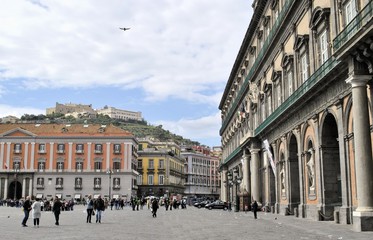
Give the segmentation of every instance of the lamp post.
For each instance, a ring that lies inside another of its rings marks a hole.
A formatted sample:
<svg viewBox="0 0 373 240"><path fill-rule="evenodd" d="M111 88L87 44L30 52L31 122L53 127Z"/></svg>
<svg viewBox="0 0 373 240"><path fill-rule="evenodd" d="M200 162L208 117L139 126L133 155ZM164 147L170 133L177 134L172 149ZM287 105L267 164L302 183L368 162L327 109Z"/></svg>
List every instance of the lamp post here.
<svg viewBox="0 0 373 240"><path fill-rule="evenodd" d="M111 178L113 171L111 169L107 169L106 173L109 175L109 202L111 199Z"/></svg>
<svg viewBox="0 0 373 240"><path fill-rule="evenodd" d="M233 183L234 183L236 187L235 189L236 193L235 200L235 211L238 212L239 210L239 202L238 189L238 185L241 183L242 177L235 176L235 180L234 178Z"/></svg>
<svg viewBox="0 0 373 240"><path fill-rule="evenodd" d="M14 198L15 202L17 198L17 184L18 186L17 182L18 184L17 179L17 175L19 172L19 170L18 165L14 170L14 175L15 185Z"/></svg>
<svg viewBox="0 0 373 240"><path fill-rule="evenodd" d="M232 172L229 171L227 174L228 179L227 182L227 197L229 202L228 206L230 211L231 210L232 199L230 195L230 189L233 184L232 180L233 176ZM232 193L233 195L233 190Z"/></svg>

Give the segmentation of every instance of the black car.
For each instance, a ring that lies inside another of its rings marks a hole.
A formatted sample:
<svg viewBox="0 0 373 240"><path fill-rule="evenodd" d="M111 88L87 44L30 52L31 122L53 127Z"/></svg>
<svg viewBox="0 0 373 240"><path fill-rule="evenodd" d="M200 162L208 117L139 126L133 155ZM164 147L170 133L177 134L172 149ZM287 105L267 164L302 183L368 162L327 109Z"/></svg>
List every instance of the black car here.
<svg viewBox="0 0 373 240"><path fill-rule="evenodd" d="M226 210L228 209L228 205L227 203L220 200L217 200L213 202L205 205L205 209L206 208L210 210L213 209L221 209Z"/></svg>
<svg viewBox="0 0 373 240"><path fill-rule="evenodd" d="M194 206L200 208L205 207L205 205L210 203L211 202L207 200L205 201L199 202L194 204Z"/></svg>

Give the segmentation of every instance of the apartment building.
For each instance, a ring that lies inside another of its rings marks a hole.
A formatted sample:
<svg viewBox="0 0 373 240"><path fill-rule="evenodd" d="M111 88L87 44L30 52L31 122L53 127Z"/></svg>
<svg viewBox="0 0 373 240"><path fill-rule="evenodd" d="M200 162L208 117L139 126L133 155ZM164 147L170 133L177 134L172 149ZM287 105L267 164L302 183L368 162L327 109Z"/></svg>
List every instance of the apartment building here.
<svg viewBox="0 0 373 240"><path fill-rule="evenodd" d="M130 197L137 194L136 179L138 175L137 168L137 142L132 134L112 125L85 124L0 124L0 199L19 199L31 195L41 198L49 199L55 196L59 196L63 199L74 199L81 200L91 194L95 196L99 194L106 198Z"/></svg>
<svg viewBox="0 0 373 240"><path fill-rule="evenodd" d="M220 131L223 150L221 167L222 175L222 196L227 200L232 201L234 196L238 196L236 202L241 208L255 199L267 209L277 214L323 221L333 221L344 224L352 224L355 231L373 231L373 211L372 108L372 90L373 62L372 58L373 20L373 2L368 0L257 0L253 2L253 15L229 77L220 105L222 124Z"/></svg>
<svg viewBox="0 0 373 240"><path fill-rule="evenodd" d="M180 146L173 142L162 142L147 138L138 139L139 142L138 147L138 170L139 174L137 182L138 188L138 196L146 197L147 196L170 197L184 194L185 187L184 185L185 181L184 170L185 159L180 156Z"/></svg>

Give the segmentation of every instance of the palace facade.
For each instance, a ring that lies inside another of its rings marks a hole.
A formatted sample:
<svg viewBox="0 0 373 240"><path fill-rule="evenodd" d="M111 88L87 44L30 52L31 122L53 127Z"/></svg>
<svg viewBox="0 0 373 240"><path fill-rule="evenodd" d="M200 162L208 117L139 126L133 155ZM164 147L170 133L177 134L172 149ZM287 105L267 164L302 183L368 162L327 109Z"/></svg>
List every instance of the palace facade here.
<svg viewBox="0 0 373 240"><path fill-rule="evenodd" d="M373 161L372 157L373 57L373 2L368 0L255 0L253 4L253 15L229 78L219 106L221 111L222 125L220 131L223 150L223 156L220 168L222 173L222 198L233 202L241 209L256 199L266 210L279 214L325 221L333 221L344 224L353 224L355 231L373 231Z"/></svg>

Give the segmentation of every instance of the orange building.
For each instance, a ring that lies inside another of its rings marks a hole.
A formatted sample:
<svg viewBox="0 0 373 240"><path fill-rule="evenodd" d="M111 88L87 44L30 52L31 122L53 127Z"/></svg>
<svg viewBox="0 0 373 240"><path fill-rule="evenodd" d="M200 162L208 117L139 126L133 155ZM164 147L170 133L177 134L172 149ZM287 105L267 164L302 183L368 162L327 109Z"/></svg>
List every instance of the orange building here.
<svg viewBox="0 0 373 240"><path fill-rule="evenodd" d="M34 195L38 198L51 198L57 195L65 200L74 198L79 200L90 194L96 195L100 194L108 198L129 197L136 194L137 190L136 178L138 174L137 169L137 142L134 136L128 132L112 125L86 124L0 124L0 199L16 199L23 198L29 195Z"/></svg>

